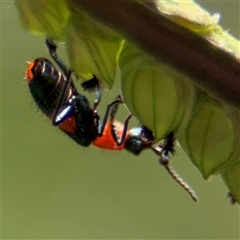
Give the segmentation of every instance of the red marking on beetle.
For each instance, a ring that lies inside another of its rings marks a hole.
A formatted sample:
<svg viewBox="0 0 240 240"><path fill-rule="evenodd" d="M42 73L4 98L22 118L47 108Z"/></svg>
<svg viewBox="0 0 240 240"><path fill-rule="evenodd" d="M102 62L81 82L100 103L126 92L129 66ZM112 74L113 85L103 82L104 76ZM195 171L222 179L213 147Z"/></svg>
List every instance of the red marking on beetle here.
<svg viewBox="0 0 240 240"><path fill-rule="evenodd" d="M59 124L59 128L64 131L70 133L74 134L75 133L77 128L76 127L76 123L75 118L72 117L68 117L65 121Z"/></svg>
<svg viewBox="0 0 240 240"><path fill-rule="evenodd" d="M33 62L30 62L26 71L26 73L25 77L28 83L31 82L34 78L35 77L32 71L35 66L35 61L31 61Z"/></svg>
<svg viewBox="0 0 240 240"><path fill-rule="evenodd" d="M103 134L101 137L98 137L94 140L92 142L93 145L99 148L111 150L120 150L124 149L124 143L121 145L120 146L118 145L113 137L111 130L112 121L108 121L106 124ZM115 121L114 120L114 124L119 136L121 136L122 135L123 125L122 123ZM127 132L126 139L128 138L128 134Z"/></svg>

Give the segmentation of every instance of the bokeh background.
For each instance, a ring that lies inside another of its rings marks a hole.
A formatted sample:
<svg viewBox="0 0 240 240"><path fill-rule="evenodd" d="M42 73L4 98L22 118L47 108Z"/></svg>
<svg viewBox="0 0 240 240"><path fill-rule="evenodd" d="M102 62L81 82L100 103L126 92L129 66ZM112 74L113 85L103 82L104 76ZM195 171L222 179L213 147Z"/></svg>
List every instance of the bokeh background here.
<svg viewBox="0 0 240 240"><path fill-rule="evenodd" d="M181 177L187 181L197 193L200 201L195 204L186 193L174 182L163 168L157 163L157 157L150 151L146 151L141 156L136 157L124 151L120 152L109 152L92 147L86 148L79 146L53 126L36 108L30 96L24 77L27 62L37 57L49 57L48 52L44 44L44 38L30 34L22 28L13 1L1 1L1 125L2 146L1 153L1 191L2 195L1 232L3 239L140 239L239 239L239 207L230 205L226 199L227 189L220 177L215 177L209 182L203 180L200 174L183 152L177 147L177 156L172 159L171 164ZM200 4L212 13L221 12L221 25L236 37L240 39L240 1L204 1ZM121 91L117 82L112 90L106 90L99 111L103 113L107 104ZM64 44L59 43L59 54L67 61ZM123 107L118 119L123 119L129 113ZM90 94L89 99L94 100L94 94ZM134 119L132 125L139 123Z"/></svg>

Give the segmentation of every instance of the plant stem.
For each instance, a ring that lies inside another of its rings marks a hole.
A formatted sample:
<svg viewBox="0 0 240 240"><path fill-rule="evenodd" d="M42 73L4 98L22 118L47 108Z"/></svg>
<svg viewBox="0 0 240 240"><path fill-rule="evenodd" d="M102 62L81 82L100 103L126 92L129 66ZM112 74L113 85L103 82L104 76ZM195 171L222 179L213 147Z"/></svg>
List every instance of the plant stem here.
<svg viewBox="0 0 240 240"><path fill-rule="evenodd" d="M133 42L139 47L157 60L181 72L193 80L199 86L219 100L222 100L236 107L240 108L240 61L234 56L218 48L202 37L170 20L165 16L154 10L147 4L142 4L136 1L112 0L70 0L75 6L85 10L91 15L117 31L126 39Z"/></svg>

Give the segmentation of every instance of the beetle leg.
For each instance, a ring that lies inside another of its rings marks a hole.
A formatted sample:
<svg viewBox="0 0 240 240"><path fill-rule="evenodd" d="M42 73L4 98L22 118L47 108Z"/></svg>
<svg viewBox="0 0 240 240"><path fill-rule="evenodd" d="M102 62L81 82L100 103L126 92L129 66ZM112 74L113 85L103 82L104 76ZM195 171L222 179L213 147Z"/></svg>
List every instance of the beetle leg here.
<svg viewBox="0 0 240 240"><path fill-rule="evenodd" d="M48 38L46 38L45 42L49 50L49 53L52 58L59 67L63 72L65 75L66 76L68 75L69 71L69 69L61 59L58 55L57 52L57 46L53 41L52 39Z"/></svg>

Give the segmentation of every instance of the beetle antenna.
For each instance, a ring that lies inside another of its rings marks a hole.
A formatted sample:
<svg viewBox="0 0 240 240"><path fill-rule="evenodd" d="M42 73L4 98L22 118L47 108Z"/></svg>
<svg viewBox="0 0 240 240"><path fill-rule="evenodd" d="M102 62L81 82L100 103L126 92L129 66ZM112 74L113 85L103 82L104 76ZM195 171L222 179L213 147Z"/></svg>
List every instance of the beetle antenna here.
<svg viewBox="0 0 240 240"><path fill-rule="evenodd" d="M193 201L197 202L198 201L197 197L195 193L185 181L181 178L180 177L172 168L170 168L168 164L165 164L161 162L161 161L160 159L159 163L164 166L167 171L172 177L176 182L182 186L182 188L186 190L193 200Z"/></svg>
<svg viewBox="0 0 240 240"><path fill-rule="evenodd" d="M184 189L185 189L194 201L197 202L197 197L195 193L185 181L169 166L169 158L170 158L169 154L170 152L173 156L175 152L175 151L174 147L176 142L175 134L174 132L170 132L166 138L165 140L164 138L163 144L159 146L161 148L157 151L159 151L160 155L159 163L164 166L167 171L178 184Z"/></svg>

